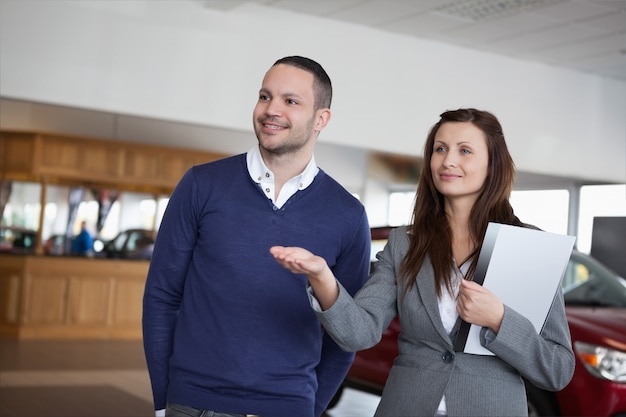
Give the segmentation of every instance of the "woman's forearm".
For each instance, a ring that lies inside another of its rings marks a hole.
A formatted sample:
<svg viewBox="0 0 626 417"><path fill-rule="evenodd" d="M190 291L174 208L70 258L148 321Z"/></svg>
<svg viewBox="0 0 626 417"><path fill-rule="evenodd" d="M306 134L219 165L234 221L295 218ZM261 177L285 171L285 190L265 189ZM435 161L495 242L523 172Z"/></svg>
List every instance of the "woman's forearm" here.
<svg viewBox="0 0 626 417"><path fill-rule="evenodd" d="M327 310L332 307L337 300L339 295L339 288L336 279L334 275L327 265L322 272L318 274L308 274L307 277L315 296L323 310Z"/></svg>

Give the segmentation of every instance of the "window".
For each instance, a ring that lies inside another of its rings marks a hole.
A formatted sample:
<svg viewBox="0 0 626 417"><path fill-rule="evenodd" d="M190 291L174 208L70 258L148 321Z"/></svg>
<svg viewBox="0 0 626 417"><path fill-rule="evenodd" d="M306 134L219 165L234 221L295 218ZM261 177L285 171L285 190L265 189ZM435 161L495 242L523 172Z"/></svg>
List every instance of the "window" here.
<svg viewBox="0 0 626 417"><path fill-rule="evenodd" d="M516 214L523 222L532 224L544 230L555 233L566 234L568 229L569 191L561 189L557 190L535 190L513 191L510 201ZM392 192L389 196L389 206L388 225L393 226L405 225L410 222L415 198L415 191L407 192Z"/></svg>
<svg viewBox="0 0 626 417"><path fill-rule="evenodd" d="M577 248L582 252L589 253L591 249L591 243L593 224L593 218L602 216L611 217L626 216L626 184L619 184L617 185L601 185L585 186L581 187L580 196L580 205L578 225L578 231Z"/></svg>
<svg viewBox="0 0 626 417"><path fill-rule="evenodd" d="M155 216L156 216L155 223L155 230L159 231L158 230L160 226L165 210L169 201L169 197L162 197L158 199L156 211Z"/></svg>
<svg viewBox="0 0 626 417"><path fill-rule="evenodd" d="M414 207L414 201L416 193L415 191L410 191L406 192L393 192L389 194L388 226L398 226L410 224L413 209Z"/></svg>
<svg viewBox="0 0 626 417"><path fill-rule="evenodd" d="M3 183L4 207L0 207L2 214L2 226L23 228L36 231L41 228L42 236L44 242L51 237L69 233L75 235L79 233L81 221L86 221L91 234L105 240L113 239L120 231L135 228L151 229L158 228L168 201L168 197L160 196L156 200L154 194L115 190L116 196L110 199L110 208L100 231L97 231L100 206L98 202L98 189L82 188L82 193L77 194L78 201L74 213L70 203L72 191L77 187L52 184L46 185L42 222L40 226L42 185L38 183L13 181ZM72 222L68 232L68 221Z"/></svg>
<svg viewBox="0 0 626 417"><path fill-rule="evenodd" d="M552 190L523 190L513 191L511 195L510 201L515 213L520 220L525 223L531 224L543 230L554 233L567 234L568 230L569 191L564 189L554 189Z"/></svg>
<svg viewBox="0 0 626 417"><path fill-rule="evenodd" d="M1 225L20 227L32 230L38 230L39 226L39 220L41 207L40 203L41 185L37 183L15 181L8 183L7 190L8 198L3 209Z"/></svg>

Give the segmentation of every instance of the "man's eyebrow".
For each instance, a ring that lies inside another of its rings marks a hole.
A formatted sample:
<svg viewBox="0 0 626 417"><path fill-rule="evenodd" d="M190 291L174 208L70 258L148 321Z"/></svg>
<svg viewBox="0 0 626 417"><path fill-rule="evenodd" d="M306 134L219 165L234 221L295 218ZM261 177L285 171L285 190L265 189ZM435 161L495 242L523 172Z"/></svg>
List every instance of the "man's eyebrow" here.
<svg viewBox="0 0 626 417"><path fill-rule="evenodd" d="M287 91L280 94L278 96L284 99L294 99L299 102L302 103L306 101L306 98L300 94L296 92L291 91ZM273 97L277 96L278 95L272 93L269 89L262 87L259 91L259 95L265 95Z"/></svg>

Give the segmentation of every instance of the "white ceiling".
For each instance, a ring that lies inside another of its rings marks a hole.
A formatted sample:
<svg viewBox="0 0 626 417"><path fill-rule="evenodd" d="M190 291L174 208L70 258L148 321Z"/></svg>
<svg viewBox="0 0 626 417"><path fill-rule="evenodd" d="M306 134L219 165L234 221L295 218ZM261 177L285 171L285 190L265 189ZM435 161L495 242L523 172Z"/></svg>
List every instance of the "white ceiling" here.
<svg viewBox="0 0 626 417"><path fill-rule="evenodd" d="M626 0L462 0L458 1L438 0L201 0L205 7L225 10L234 8L245 3L255 3L305 14L348 22L377 29L509 56L521 59L535 61L626 81Z"/></svg>
<svg viewBox="0 0 626 417"><path fill-rule="evenodd" d="M626 81L626 0L346 0L192 0L202 7L224 10L233 9L246 3L252 3L363 25L382 30L508 55L522 59L538 61ZM185 147L206 149L208 137L223 138L220 142L212 145L214 151L229 153L248 151L252 131L239 131L101 112L85 114L86 110L47 105L40 103L20 103L16 99L11 107L3 98L2 114L15 107L17 115L37 115L46 122L38 128L48 131L58 131L85 136L122 138L132 141L169 145L172 137L185 138ZM543 188L544 183L553 185L558 178L543 175L518 172L518 187ZM463 11L445 9L449 6L474 6L476 10L494 11L503 6L507 11L482 19L453 16ZM6 128L29 128L28 122L23 125L18 124ZM26 112L21 105L31 106Z"/></svg>

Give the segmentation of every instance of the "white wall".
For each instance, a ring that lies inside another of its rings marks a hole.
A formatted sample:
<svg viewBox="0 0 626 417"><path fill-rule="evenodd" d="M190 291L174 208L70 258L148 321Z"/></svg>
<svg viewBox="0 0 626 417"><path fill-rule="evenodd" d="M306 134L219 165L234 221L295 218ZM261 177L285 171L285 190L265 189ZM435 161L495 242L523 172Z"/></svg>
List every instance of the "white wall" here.
<svg viewBox="0 0 626 417"><path fill-rule="evenodd" d="M319 18L303 16L258 5L247 5L224 12L204 8L198 1L32 1L0 0L0 96L35 101L251 132L251 113L263 74L276 59L291 54L310 56L323 64L333 79L335 90L332 121L320 140L329 143L419 155L427 131L444 109L469 106L492 110L501 120L518 170L606 181L625 181L626 174L626 83L433 42L425 41Z"/></svg>

